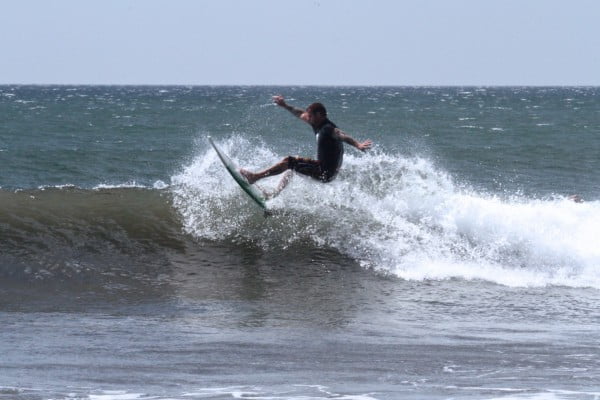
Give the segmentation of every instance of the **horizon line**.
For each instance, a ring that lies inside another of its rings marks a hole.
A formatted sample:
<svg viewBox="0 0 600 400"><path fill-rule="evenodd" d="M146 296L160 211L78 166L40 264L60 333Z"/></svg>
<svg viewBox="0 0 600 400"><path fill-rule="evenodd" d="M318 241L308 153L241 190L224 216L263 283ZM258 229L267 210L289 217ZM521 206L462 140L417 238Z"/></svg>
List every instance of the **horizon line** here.
<svg viewBox="0 0 600 400"><path fill-rule="evenodd" d="M112 83L0 83L0 86L99 86L142 87L373 87L408 88L421 87L425 88L440 87L475 87L479 88L494 87L538 87L542 88L555 87L555 88L566 87L593 88L600 87L600 84L475 84L471 83L459 84L258 84L236 83L232 84L216 83Z"/></svg>

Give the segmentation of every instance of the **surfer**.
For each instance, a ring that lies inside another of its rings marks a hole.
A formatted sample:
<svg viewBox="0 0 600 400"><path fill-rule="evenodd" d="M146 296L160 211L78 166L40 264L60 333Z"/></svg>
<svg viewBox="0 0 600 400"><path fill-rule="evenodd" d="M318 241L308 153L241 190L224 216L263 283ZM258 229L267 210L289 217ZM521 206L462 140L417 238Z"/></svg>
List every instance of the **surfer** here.
<svg viewBox="0 0 600 400"><path fill-rule="evenodd" d="M328 119L326 109L322 103L313 103L305 110L287 104L282 96L273 96L274 103L285 109L311 126L316 136L317 142L317 159L292 156L286 157L271 167L259 172L254 173L244 169L239 170L241 174L252 184L261 179L280 174L288 170L292 170L325 183L334 180L342 164L344 148L343 143L349 144L362 151L369 149L372 145L372 140L358 142L346 133L342 131L332 122ZM287 184L291 177L291 173L287 173L282 179L274 195L278 194Z"/></svg>

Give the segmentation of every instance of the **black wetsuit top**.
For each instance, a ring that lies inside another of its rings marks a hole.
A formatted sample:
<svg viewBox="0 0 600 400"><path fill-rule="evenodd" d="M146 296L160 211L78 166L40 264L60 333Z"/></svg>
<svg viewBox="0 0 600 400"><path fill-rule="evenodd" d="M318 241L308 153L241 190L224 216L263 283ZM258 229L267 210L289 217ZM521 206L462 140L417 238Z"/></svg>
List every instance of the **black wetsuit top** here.
<svg viewBox="0 0 600 400"><path fill-rule="evenodd" d="M323 176L323 180L328 181L333 179L337 174L342 164L344 149L343 142L336 136L335 131L336 125L332 122L326 119L322 125L318 128L313 128L317 141L317 157L319 161Z"/></svg>

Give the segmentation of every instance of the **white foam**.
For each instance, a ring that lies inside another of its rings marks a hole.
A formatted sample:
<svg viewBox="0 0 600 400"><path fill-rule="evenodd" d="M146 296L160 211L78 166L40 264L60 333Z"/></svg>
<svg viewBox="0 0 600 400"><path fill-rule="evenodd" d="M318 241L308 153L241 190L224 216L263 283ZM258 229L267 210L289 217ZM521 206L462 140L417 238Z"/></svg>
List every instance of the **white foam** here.
<svg viewBox="0 0 600 400"><path fill-rule="evenodd" d="M93 187L94 190L100 190L121 189L147 189L151 187L134 181L127 182L118 184L99 184ZM169 185L160 180L153 183L151 188L159 190L168 188Z"/></svg>
<svg viewBox="0 0 600 400"><path fill-rule="evenodd" d="M528 393L504 395L497 397L489 397L488 400L553 400L576 399L596 399L600 396L598 392L569 391L555 390L548 390L547 392ZM478 390L489 390L488 388L474 388ZM497 390L494 388L490 390Z"/></svg>
<svg viewBox="0 0 600 400"><path fill-rule="evenodd" d="M154 182L153 187L154 189L161 190L165 189L169 187L169 185L165 183L165 182L161 180L158 180Z"/></svg>
<svg viewBox="0 0 600 400"><path fill-rule="evenodd" d="M557 285L600 288L600 247L596 244L600 235L600 202L576 203L565 198L542 200L519 197L503 198L457 187L448 175L424 158L410 158L373 151L364 155L347 149L343 168L337 180L325 185L297 175L280 196L269 202L271 208L285 210L285 215L264 220L259 211L248 206L249 202L221 165L215 154L206 147L181 174L172 178L175 206L182 214L186 231L198 237L212 239L235 238L256 241L259 236L263 246L286 246L294 242L310 240L317 246L329 246L355 259L363 265L413 280L458 278L484 280L510 286L534 286ZM239 137L233 137L219 143L238 165L253 169L265 168L282 158L265 147ZM275 187L279 178L268 178L260 186ZM252 152L240 152L242 148L253 148Z"/></svg>
<svg viewBox="0 0 600 400"><path fill-rule="evenodd" d="M193 392L186 393L182 396L195 398L212 397L223 397L239 399L270 400L322 400L334 398L344 400L377 400L370 394L347 394L345 395L332 392L329 388L321 385L288 385L280 388L274 391L268 391L260 387L248 386L240 386L216 388L203 388Z"/></svg>
<svg viewBox="0 0 600 400"><path fill-rule="evenodd" d="M93 394L89 395L89 400L136 400L142 398L149 398L142 394L132 393L128 393L124 391L104 391L98 394Z"/></svg>

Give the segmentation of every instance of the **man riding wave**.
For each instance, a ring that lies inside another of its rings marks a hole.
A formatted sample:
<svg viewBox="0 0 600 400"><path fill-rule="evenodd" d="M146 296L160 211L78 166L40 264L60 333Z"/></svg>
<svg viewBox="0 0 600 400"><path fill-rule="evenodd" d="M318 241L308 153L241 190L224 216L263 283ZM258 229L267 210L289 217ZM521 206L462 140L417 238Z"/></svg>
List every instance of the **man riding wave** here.
<svg viewBox="0 0 600 400"><path fill-rule="evenodd" d="M346 133L342 131L332 122L328 119L325 107L320 103L313 103L304 110L287 104L282 96L274 96L273 99L275 103L310 125L315 133L317 141L317 159L291 156L286 157L276 164L262 171L254 173L241 168L240 173L252 184L261 179L280 174L288 170L292 170L325 183L334 180L343 162L344 143L349 144L362 151L369 149L372 145L372 140L358 142ZM286 174L280 183L276 192L277 194L286 186L292 174Z"/></svg>

